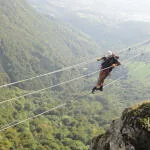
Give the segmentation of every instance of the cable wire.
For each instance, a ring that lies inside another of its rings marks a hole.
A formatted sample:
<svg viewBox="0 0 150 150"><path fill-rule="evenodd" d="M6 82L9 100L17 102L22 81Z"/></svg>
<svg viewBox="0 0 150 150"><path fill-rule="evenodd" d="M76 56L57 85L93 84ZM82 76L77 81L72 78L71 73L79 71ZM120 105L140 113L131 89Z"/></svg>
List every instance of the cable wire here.
<svg viewBox="0 0 150 150"><path fill-rule="evenodd" d="M0 129L0 132L12 127L25 122L30 120L34 120L33 119L43 115L47 113L58 109L65 106L66 104L65 102L64 104L56 106L56 107L50 109L39 114L34 116L21 121L14 124L8 126Z"/></svg>
<svg viewBox="0 0 150 150"><path fill-rule="evenodd" d="M7 100L0 102L0 104L1 104L15 100L17 100L17 99L32 95L46 90L59 86L65 84L69 83L74 81L85 77L88 76L92 75L98 72L99 71L95 71L95 72L90 73L86 75L81 76L76 78L70 79L72 80L65 81L55 85L45 88L44 88L40 90L34 91L30 93L19 96L18 97Z"/></svg>
<svg viewBox="0 0 150 150"><path fill-rule="evenodd" d="M62 82L52 86L45 88L44 88L40 90L34 91L20 96L6 100L5 100L1 102L0 103L1 104L5 104L3 103L9 102L15 100L17 100L21 98L35 94L49 89L60 86L61 85L65 84L78 80L87 76L90 76L97 73L98 71L99 73L99 70L96 71L91 73L88 73L90 74L79 76L81 77L74 78L70 80ZM141 55L142 54L137 54L139 55L134 56L131 58L126 61L132 60L132 59L137 57ZM112 68L112 66L108 67L104 69L101 69L100 71L102 71Z"/></svg>
<svg viewBox="0 0 150 150"><path fill-rule="evenodd" d="M14 82L8 84L2 85L0 87L1 88L13 85L27 81L32 80L37 78L46 76L54 74L60 72L68 70L74 68L78 67L82 65L88 64L96 61L94 60L96 59L92 59L92 60L84 62L74 65L60 69L50 72L49 72L45 74L43 74L29 78L22 80Z"/></svg>
<svg viewBox="0 0 150 150"><path fill-rule="evenodd" d="M90 58L90 61L87 61L74 65L62 68L63 69L54 70L56 71L49 72L45 74L41 74L37 76L32 77L22 80L18 80L20 81L13 82L3 85L0 86L0 88L1 88L13 85L24 82L38 78L54 74L60 72L68 70L74 68L79 67L79 66L91 63L95 61L95 59L98 59L96 58ZM118 52L119 53L123 52L129 49L129 48L133 48L138 47L142 45L144 45L144 43L146 43L150 42L150 40L145 40L147 41L142 42L127 48L123 49Z"/></svg>
<svg viewBox="0 0 150 150"><path fill-rule="evenodd" d="M113 81L112 81L104 86L105 87L106 87L116 82L126 75L127 74L123 74L123 75ZM145 64L141 66L134 69L133 71L135 71L139 69L144 66L145 66Z"/></svg>
<svg viewBox="0 0 150 150"><path fill-rule="evenodd" d="M19 122L15 123L11 125L9 124L11 124L10 122L7 126L6 124L5 126L0 128L0 132L1 132L8 129L9 128L13 127L19 124L23 123L27 121L32 120L45 114L51 111L56 110L62 107L64 107L68 104L65 103L64 104L56 106L56 107L50 109L39 114L32 117L30 117L26 119ZM123 75L121 76L115 80L111 82L104 86L104 87L108 87L107 86L114 83L115 82L116 82L124 76L126 75ZM135 71L140 68L141 68L141 66L134 69L134 71ZM143 67L145 65L144 63Z"/></svg>

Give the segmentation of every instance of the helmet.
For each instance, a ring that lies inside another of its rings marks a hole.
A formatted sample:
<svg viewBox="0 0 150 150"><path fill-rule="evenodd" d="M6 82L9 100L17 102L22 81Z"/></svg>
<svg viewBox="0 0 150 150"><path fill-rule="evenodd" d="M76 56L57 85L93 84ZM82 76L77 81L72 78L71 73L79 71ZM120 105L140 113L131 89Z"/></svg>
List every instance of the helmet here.
<svg viewBox="0 0 150 150"><path fill-rule="evenodd" d="M109 57L113 55L113 52L112 51L108 51L106 56Z"/></svg>

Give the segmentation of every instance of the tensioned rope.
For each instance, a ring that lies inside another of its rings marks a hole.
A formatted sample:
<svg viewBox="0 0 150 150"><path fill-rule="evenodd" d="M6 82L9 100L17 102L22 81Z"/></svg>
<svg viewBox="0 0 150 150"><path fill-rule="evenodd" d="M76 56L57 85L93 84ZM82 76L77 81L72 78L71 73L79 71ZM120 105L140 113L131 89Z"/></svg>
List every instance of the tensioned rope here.
<svg viewBox="0 0 150 150"><path fill-rule="evenodd" d="M105 87L106 87L116 82L120 79L126 75L127 74L123 74L123 75L116 79L117 80L112 81L104 86ZM144 66L145 66L145 64L141 66L134 69L133 71L135 71L139 69Z"/></svg>
<svg viewBox="0 0 150 150"><path fill-rule="evenodd" d="M92 75L98 72L99 71L94 71L96 72L93 72L89 74L85 75L75 78L72 79L64 82L62 82L58 84L45 88L44 88L40 90L34 91L30 93L19 96L11 99L0 102L0 104L1 104L15 100L17 100L17 99L32 95L46 90L59 86L64 84L69 83L74 81L85 77L88 76Z"/></svg>
<svg viewBox="0 0 150 150"><path fill-rule="evenodd" d="M1 129L0 128L0 132L7 129L17 125L25 122L33 119L43 115L47 113L58 109L65 106L67 104L65 103L61 105L59 105L48 110L34 116L26 119L14 124L8 126Z"/></svg>
<svg viewBox="0 0 150 150"><path fill-rule="evenodd" d="M19 122L13 124L9 123L8 126L6 124L5 126L0 128L0 132L1 132L7 129L15 126L19 124L23 123L27 121L32 120L47 113L51 111L56 110L62 107L64 107L68 104L65 103L64 104L56 106L56 107L50 109L39 114L28 118ZM121 76L115 80L111 82L104 86L104 87L108 87L107 86L114 83L115 82L116 82L124 76L126 75L123 75ZM140 67L141 69L141 66L136 68L132 71L135 71L139 69Z"/></svg>
<svg viewBox="0 0 150 150"><path fill-rule="evenodd" d="M81 63L66 67L65 67L61 69L56 70L51 72L49 72L45 74L41 74L37 76L32 77L18 81L10 83L3 85L0 86L0 88L1 88L13 85L24 82L38 78L54 74L60 72L68 70L74 68L78 67L82 65L84 65L95 62L95 59L97 58L90 58L90 61L86 61ZM129 49L129 48L133 48L141 46L146 43L150 42L150 40L145 40L147 41L142 42L127 48L121 50L117 53L120 53Z"/></svg>
<svg viewBox="0 0 150 150"><path fill-rule="evenodd" d="M104 87L106 87L112 84L113 83L114 83L126 75L124 74L115 80L110 82L103 86ZM135 71L140 68L141 68L141 66L136 68L132 71ZM127 63L125 64L127 65L131 63L129 62ZM143 53L139 54L138 56L142 54ZM144 65L146 64L142 65L143 68ZM137 57L137 56L136 55L136 57Z"/></svg>
<svg viewBox="0 0 150 150"><path fill-rule="evenodd" d="M92 59L92 60L84 62L74 65L60 69L50 72L49 72L45 74L43 74L29 78L22 80L10 83L3 85L0 86L0 88L1 88L13 85L27 81L42 77L54 74L60 72L68 70L74 68L78 67L82 65L85 65L90 63L95 62L95 59Z"/></svg>
<svg viewBox="0 0 150 150"><path fill-rule="evenodd" d="M70 80L59 83L55 85L49 86L51 87L44 88L40 90L34 91L20 96L6 100L5 100L1 102L0 103L1 104L15 100L17 100L21 98L35 94L49 89L60 86L61 85L66 84L72 82L76 80L78 80L85 77L90 76L97 73L98 71L99 73L99 70L96 71L91 73L88 73L90 74L79 76L81 77L74 78ZM132 57L133 58L128 59L127 61L131 60L141 55L141 53L137 55ZM112 66L108 67L104 69L101 69L100 71L103 71L107 69L112 68Z"/></svg>

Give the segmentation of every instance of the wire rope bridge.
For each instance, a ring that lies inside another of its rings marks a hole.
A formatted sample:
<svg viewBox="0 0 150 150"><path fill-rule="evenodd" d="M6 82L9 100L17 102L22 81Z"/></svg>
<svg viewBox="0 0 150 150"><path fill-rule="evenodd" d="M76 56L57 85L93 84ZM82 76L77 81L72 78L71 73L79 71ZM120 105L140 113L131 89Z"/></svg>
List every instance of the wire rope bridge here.
<svg viewBox="0 0 150 150"><path fill-rule="evenodd" d="M3 85L0 86L0 89L6 87L13 86L19 83L22 83L27 81L31 81L34 79L35 79L47 76L52 75L59 72L70 70L70 69L78 67L95 62L96 58L93 58L87 61L70 66L50 72L46 73L47 74L42 74L28 78L14 82ZM0 102L0 105L13 101L19 100L21 98L29 96L34 94L43 92L50 89L57 87L61 85L64 85L71 82L82 79L85 77L94 75L95 74L101 70L97 70L93 72L85 75L82 75L78 77L65 81L59 83L42 89L30 92L31 93L24 94L20 96L5 100ZM38 114L28 118L20 121L16 120L17 121L8 124L4 126L0 127L0 132L12 127L13 127L19 124L24 123L31 120L41 116L52 111L62 108L68 105L66 104L68 103L64 103L62 104L57 106ZM150 40L148 40L141 43L139 43L131 47L126 48L119 51L118 54L121 53L132 51L130 50L133 49L135 50L150 43ZM127 66L131 63L129 61L134 59L135 58L139 57L137 56L142 56L144 53L144 51L138 54L133 56L130 58L126 60L124 60L122 64L123 64ZM109 85L114 83L124 77L125 75L123 74L118 78L110 82L103 87L108 87ZM133 71L137 71L135 70L142 68L140 67L136 67L138 68L134 68ZM107 67L109 68L102 69L101 71L107 69L112 67Z"/></svg>

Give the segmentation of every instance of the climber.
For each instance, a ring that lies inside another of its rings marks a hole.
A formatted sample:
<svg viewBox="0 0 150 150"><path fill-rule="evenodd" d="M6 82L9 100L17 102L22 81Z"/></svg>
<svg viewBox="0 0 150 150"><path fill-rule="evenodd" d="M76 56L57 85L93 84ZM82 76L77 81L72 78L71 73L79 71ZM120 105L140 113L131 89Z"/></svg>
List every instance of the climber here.
<svg viewBox="0 0 150 150"><path fill-rule="evenodd" d="M116 56L115 53L114 55L112 51L108 51L107 55L103 56L105 57L99 58L98 57L97 61L102 61L100 70L98 82L97 83L96 85L92 90L93 95L96 89L97 90L103 91L103 86L105 78L109 75L113 68L120 65L120 64L119 60L118 62L119 56Z"/></svg>

